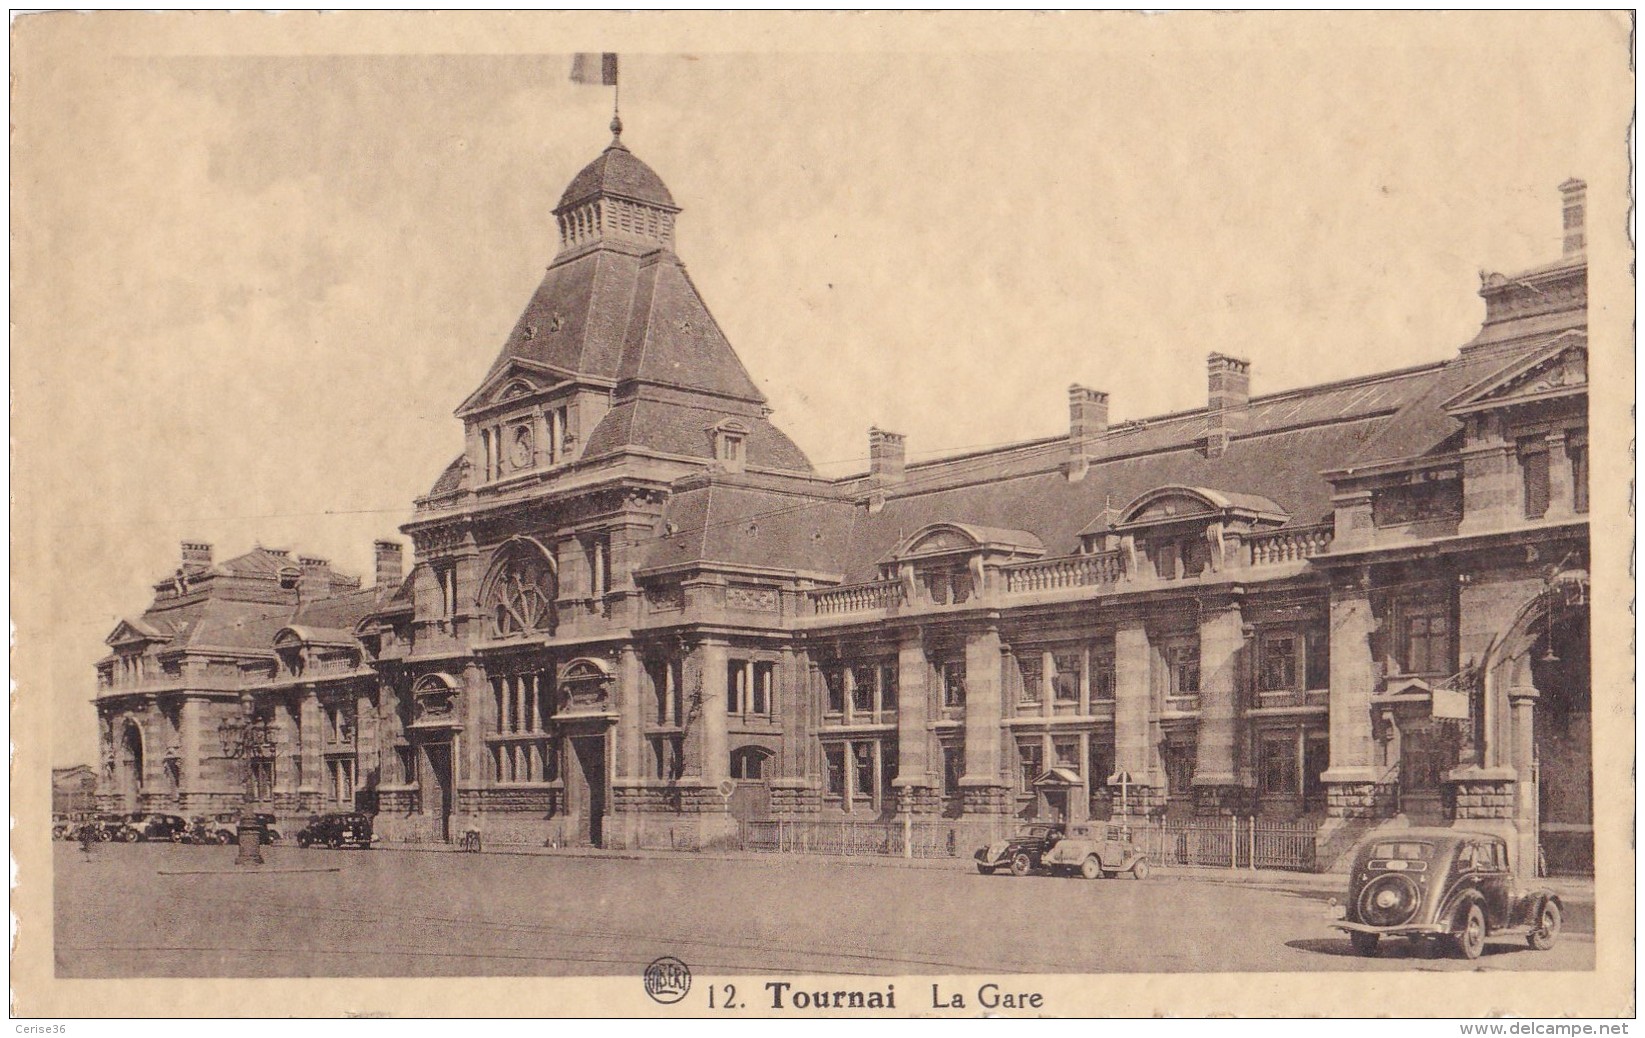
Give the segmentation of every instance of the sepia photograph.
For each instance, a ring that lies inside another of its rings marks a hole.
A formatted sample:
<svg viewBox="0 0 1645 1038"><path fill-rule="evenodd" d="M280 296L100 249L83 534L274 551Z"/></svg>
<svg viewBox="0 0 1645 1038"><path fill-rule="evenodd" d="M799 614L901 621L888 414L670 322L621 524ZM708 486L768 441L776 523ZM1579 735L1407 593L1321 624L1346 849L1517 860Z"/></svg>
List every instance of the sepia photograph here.
<svg viewBox="0 0 1645 1038"><path fill-rule="evenodd" d="M20 1016L1421 1016L1634 1014L1633 334L1630 14L358 14L32 14L12 19L13 1014Z"/></svg>

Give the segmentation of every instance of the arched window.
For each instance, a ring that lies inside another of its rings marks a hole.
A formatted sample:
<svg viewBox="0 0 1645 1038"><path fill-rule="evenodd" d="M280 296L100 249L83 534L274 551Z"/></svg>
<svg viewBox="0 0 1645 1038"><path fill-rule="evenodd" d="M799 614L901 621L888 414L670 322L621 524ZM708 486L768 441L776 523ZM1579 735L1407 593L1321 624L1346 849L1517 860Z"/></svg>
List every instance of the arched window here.
<svg viewBox="0 0 1645 1038"><path fill-rule="evenodd" d="M555 600L557 596L557 577L555 564L551 556L536 542L517 537L498 550L482 598L482 604L491 623L491 633L498 638L552 632L555 628Z"/></svg>
<svg viewBox="0 0 1645 1038"><path fill-rule="evenodd" d="M730 755L730 778L742 780L757 780L769 777L766 773L767 763L775 756L772 750L758 746L745 746L733 751Z"/></svg>

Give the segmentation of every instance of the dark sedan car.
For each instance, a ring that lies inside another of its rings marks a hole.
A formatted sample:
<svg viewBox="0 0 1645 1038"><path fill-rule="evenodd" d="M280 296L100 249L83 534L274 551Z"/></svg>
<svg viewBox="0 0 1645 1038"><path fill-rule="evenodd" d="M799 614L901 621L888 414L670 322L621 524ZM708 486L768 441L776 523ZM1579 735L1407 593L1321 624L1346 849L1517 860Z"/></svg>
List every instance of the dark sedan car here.
<svg viewBox="0 0 1645 1038"><path fill-rule="evenodd" d="M1498 836L1449 829L1417 828L1376 834L1363 841L1355 850L1346 905L1331 904L1330 915L1336 928L1348 932L1354 949L1363 956L1374 954L1383 935L1444 941L1464 958L1475 959L1482 953L1487 936L1523 936L1534 950L1547 950L1554 945L1562 923L1562 901L1547 887L1519 888L1509 867L1507 844Z"/></svg>
<svg viewBox="0 0 1645 1038"><path fill-rule="evenodd" d="M131 841L156 841L179 842L186 838L190 827L188 821L180 816L169 814L147 814L128 821L122 838Z"/></svg>
<svg viewBox="0 0 1645 1038"><path fill-rule="evenodd" d="M980 849L974 855L979 873L990 874L999 868L1009 868L1013 875L1022 876L1041 867L1042 855L1066 834L1065 826L1060 823L1037 823L1028 826L1005 840L998 841Z"/></svg>
<svg viewBox="0 0 1645 1038"><path fill-rule="evenodd" d="M369 815L356 812L335 812L311 818L308 825L297 833L296 839L300 847L306 848L312 845L322 845L333 848L352 845L369 850L372 840L372 821Z"/></svg>

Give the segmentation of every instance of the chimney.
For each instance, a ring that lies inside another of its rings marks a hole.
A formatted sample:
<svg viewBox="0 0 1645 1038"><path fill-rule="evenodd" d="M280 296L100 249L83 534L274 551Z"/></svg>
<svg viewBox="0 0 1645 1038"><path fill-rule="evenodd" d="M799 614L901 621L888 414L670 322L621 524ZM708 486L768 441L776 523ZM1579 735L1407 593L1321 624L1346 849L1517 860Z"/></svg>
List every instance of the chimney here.
<svg viewBox="0 0 1645 1038"><path fill-rule="evenodd" d="M1078 481L1084 478L1093 445L1108 429L1108 393L1073 383L1069 388L1070 427L1068 464L1065 471L1070 481Z"/></svg>
<svg viewBox="0 0 1645 1038"><path fill-rule="evenodd" d="M209 542L181 542L181 565L185 570L193 568L209 568L213 563L213 547Z"/></svg>
<svg viewBox="0 0 1645 1038"><path fill-rule="evenodd" d="M870 462L870 477L880 483L900 483L905 479L906 436L874 427L869 430Z"/></svg>
<svg viewBox="0 0 1645 1038"><path fill-rule="evenodd" d="M1572 178L1559 185L1563 198L1563 254L1568 256L1585 250L1585 200L1586 184L1582 179Z"/></svg>
<svg viewBox="0 0 1645 1038"><path fill-rule="evenodd" d="M1232 434L1237 431L1242 422L1249 399L1250 361L1213 352L1208 355L1208 400L1206 457L1216 458L1224 454Z"/></svg>
<svg viewBox="0 0 1645 1038"><path fill-rule="evenodd" d="M304 603L328 597L331 590L328 571L329 561L322 558L298 555L298 560L301 572L299 591Z"/></svg>
<svg viewBox="0 0 1645 1038"><path fill-rule="evenodd" d="M403 560L403 545L397 541L384 539L374 541L375 567L375 586L380 589L396 589L404 577Z"/></svg>

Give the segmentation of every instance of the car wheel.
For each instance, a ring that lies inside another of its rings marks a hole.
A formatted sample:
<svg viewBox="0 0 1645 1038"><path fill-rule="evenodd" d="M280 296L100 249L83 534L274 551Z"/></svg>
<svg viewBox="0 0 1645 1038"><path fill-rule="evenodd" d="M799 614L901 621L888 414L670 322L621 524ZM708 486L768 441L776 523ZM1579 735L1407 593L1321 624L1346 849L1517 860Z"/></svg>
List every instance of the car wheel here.
<svg viewBox="0 0 1645 1038"><path fill-rule="evenodd" d="M1453 938L1456 949L1463 958L1470 960L1478 959L1484 948L1486 927L1484 914L1478 902L1470 902L1464 909L1461 915L1461 926Z"/></svg>
<svg viewBox="0 0 1645 1038"><path fill-rule="evenodd" d="M106 829L97 831L96 838L98 842L111 842L114 838L112 833Z"/></svg>
<svg viewBox="0 0 1645 1038"><path fill-rule="evenodd" d="M326 841L328 846L332 849L341 849L343 842L339 836L332 836Z"/></svg>
<svg viewBox="0 0 1645 1038"><path fill-rule="evenodd" d="M1080 870L1083 877L1089 880L1094 880L1099 878L1104 874L1099 860L1095 855L1087 857L1081 864Z"/></svg>
<svg viewBox="0 0 1645 1038"><path fill-rule="evenodd" d="M303 849L307 849L311 843L310 837L305 833L300 833L297 838L298 846Z"/></svg>
<svg viewBox="0 0 1645 1038"><path fill-rule="evenodd" d="M1010 870L1013 875L1019 877L1027 875L1032 870L1032 862L1027 852L1018 852L1012 858L1010 864Z"/></svg>
<svg viewBox="0 0 1645 1038"><path fill-rule="evenodd" d="M994 867L979 861L976 864L977 872L983 875L992 875L996 871Z"/></svg>
<svg viewBox="0 0 1645 1038"><path fill-rule="evenodd" d="M1372 956L1376 954L1380 938L1380 934L1350 931L1350 941L1354 951L1361 956Z"/></svg>
<svg viewBox="0 0 1645 1038"><path fill-rule="evenodd" d="M1132 867L1130 872L1133 879L1139 881L1147 879L1150 870L1146 861L1140 858Z"/></svg>
<svg viewBox="0 0 1645 1038"><path fill-rule="evenodd" d="M1527 940L1530 947L1535 950L1546 951L1554 946L1562 925L1562 914L1559 905L1550 899L1544 903L1538 915L1536 927L1529 933Z"/></svg>

